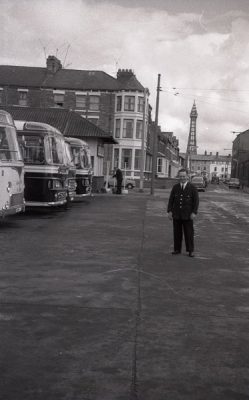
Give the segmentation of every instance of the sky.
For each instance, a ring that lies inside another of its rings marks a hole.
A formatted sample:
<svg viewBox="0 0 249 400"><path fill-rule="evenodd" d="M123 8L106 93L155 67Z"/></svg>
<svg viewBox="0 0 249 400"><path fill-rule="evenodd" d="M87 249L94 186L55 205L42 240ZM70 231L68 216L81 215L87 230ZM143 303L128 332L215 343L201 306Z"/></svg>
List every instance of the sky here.
<svg viewBox="0 0 249 400"><path fill-rule="evenodd" d="M56 55L61 61L64 67L70 69L102 70L115 77L119 68L132 69L143 86L150 90L150 103L155 114L157 78L161 73L161 85L158 121L162 131L172 131L179 140L180 151L185 153L189 133L191 108L195 100L198 112L197 125L197 145L199 154L217 151L221 154L229 154L237 132L249 130L249 0L78 0L0 0L0 64L45 67L47 55Z"/></svg>

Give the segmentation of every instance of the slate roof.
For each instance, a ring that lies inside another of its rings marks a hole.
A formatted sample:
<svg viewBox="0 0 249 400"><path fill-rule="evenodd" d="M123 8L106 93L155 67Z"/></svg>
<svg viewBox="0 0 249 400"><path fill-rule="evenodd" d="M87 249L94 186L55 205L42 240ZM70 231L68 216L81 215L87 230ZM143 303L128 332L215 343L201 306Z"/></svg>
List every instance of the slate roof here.
<svg viewBox="0 0 249 400"><path fill-rule="evenodd" d="M86 119L82 117L77 113L73 111L67 109L59 108L35 108L31 107L9 106L0 106L0 109L3 109L9 112L12 116L14 120L23 120L28 121L41 122L46 123L56 128L64 134L64 136L68 136L80 138L93 138L93 137L102 139L106 143L117 143L117 141L109 134Z"/></svg>
<svg viewBox="0 0 249 400"><path fill-rule="evenodd" d="M133 75L129 77L119 77L118 80L119 90L134 90L143 91L144 89L144 88L140 82L137 79L135 75Z"/></svg>
<svg viewBox="0 0 249 400"><path fill-rule="evenodd" d="M33 87L40 88L61 89L106 91L135 90L144 91L143 87L134 75L127 77L117 79L102 71L78 70L60 68L55 74L48 71L47 68L20 66L0 65L0 86L15 86L21 88Z"/></svg>

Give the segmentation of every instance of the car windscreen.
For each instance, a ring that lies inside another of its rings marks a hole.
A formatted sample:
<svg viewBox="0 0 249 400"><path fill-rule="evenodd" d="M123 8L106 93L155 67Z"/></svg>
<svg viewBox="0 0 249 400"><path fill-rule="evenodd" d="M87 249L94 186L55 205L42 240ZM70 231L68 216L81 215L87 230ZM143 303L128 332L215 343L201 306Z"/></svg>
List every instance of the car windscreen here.
<svg viewBox="0 0 249 400"><path fill-rule="evenodd" d="M203 183L203 178L193 178L192 181L192 183Z"/></svg>

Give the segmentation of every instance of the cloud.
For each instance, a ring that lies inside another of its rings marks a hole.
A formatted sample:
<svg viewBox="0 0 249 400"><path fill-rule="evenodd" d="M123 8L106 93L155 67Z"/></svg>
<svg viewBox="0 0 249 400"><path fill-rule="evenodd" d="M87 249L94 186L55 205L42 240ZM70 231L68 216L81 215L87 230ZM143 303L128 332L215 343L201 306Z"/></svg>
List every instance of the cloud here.
<svg viewBox="0 0 249 400"><path fill-rule="evenodd" d="M248 36L249 20L245 10L235 9L213 15L207 13L205 7L195 12L193 8L174 13L163 7L164 2L159 2L161 7L141 6L142 2L135 2L133 7L117 2L70 0L1 0L1 6L0 29L1 41L0 48L3 64L45 66L45 56L55 53L67 67L75 69L100 69L114 76L117 68L132 68L140 82L151 91L151 105L155 109L157 74L161 73L161 83L159 123L163 130L173 131L180 141L180 150L185 151L189 129L189 115L195 98L198 110L197 131L198 150L222 151L227 145L228 131L248 129L248 111L249 73L248 68L249 51ZM176 87L179 94L175 96L176 91L172 87Z"/></svg>

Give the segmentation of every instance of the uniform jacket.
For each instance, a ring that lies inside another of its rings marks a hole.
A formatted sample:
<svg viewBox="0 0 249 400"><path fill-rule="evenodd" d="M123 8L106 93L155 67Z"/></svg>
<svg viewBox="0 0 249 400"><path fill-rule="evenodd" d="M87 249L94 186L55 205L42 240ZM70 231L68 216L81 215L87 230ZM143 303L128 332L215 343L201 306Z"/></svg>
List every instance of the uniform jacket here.
<svg viewBox="0 0 249 400"><path fill-rule="evenodd" d="M197 189L190 183L188 182L186 185L184 190L182 191L180 183L175 184L172 189L168 203L168 207L167 211L172 213L173 219L182 219L186 220L190 219L191 212L197 214L199 203L199 197Z"/></svg>

